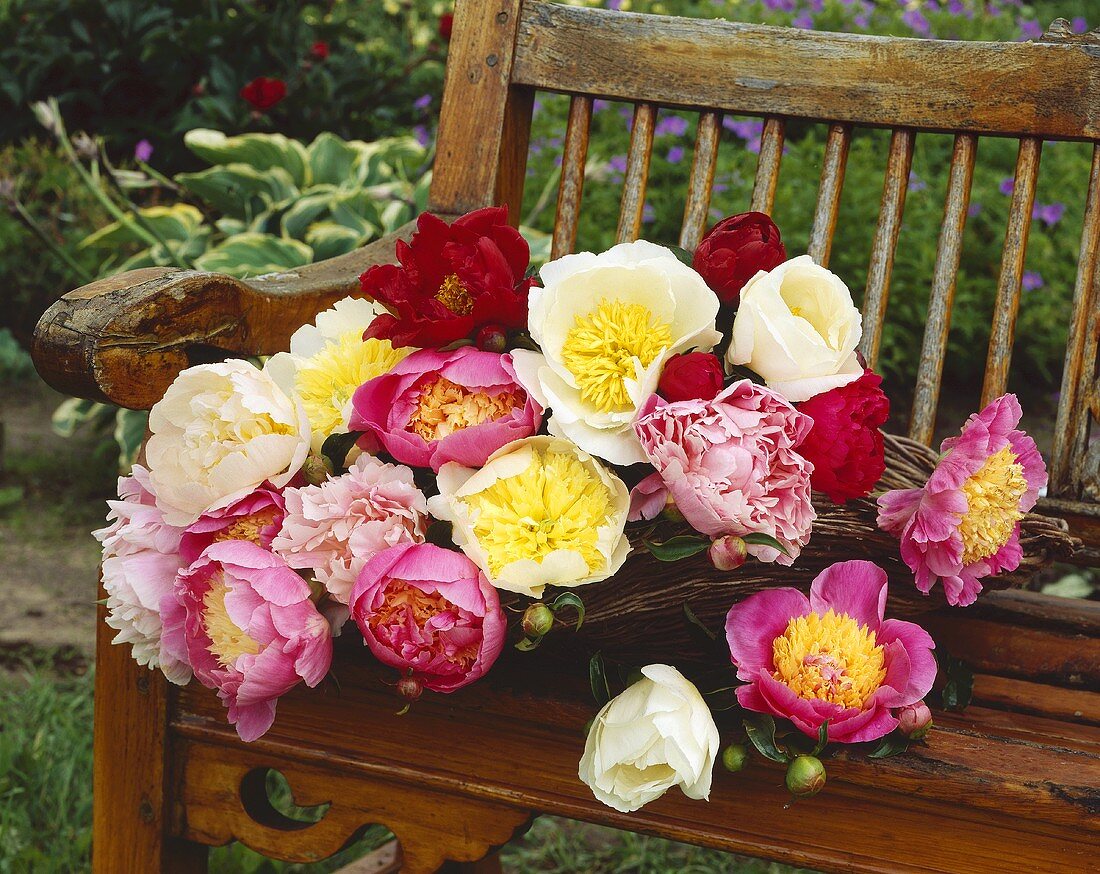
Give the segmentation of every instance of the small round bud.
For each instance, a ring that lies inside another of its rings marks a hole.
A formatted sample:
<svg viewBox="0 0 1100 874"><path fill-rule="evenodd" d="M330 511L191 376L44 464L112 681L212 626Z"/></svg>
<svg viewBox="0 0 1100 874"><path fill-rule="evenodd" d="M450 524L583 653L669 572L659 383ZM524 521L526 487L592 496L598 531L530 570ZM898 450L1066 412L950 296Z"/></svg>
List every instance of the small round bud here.
<svg viewBox="0 0 1100 874"><path fill-rule="evenodd" d="M826 774L824 766L818 758L808 755L802 755L793 759L788 766L785 781L787 789L796 797L811 797L819 793L826 783Z"/></svg>
<svg viewBox="0 0 1100 874"><path fill-rule="evenodd" d="M923 739L929 732L933 726L932 714L923 700L915 704L906 706L898 709L895 714L899 724L898 727L902 734L914 741Z"/></svg>
<svg viewBox="0 0 1100 874"><path fill-rule="evenodd" d="M525 611L522 617L521 626L525 635L530 638L541 638L551 631L554 623L554 614L548 606L540 602L531 604Z"/></svg>
<svg viewBox="0 0 1100 874"><path fill-rule="evenodd" d="M326 456L310 454L306 459L302 467L302 474L309 485L319 486L332 477L334 470L332 464Z"/></svg>
<svg viewBox="0 0 1100 874"><path fill-rule="evenodd" d="M748 752L746 748L743 744L731 744L722 749L722 764L730 773L735 773L743 769L748 761Z"/></svg>
<svg viewBox="0 0 1100 874"><path fill-rule="evenodd" d="M396 689L399 695L410 703L416 701L423 694L423 685L420 680L413 676L409 675L401 678L396 685Z"/></svg>
<svg viewBox="0 0 1100 874"><path fill-rule="evenodd" d="M713 541L708 551L708 557L715 568L722 571L730 571L741 567L745 562L747 555L747 548L745 542L742 538L732 535L725 535Z"/></svg>
<svg viewBox="0 0 1100 874"><path fill-rule="evenodd" d="M507 335L502 327L494 325L489 325L480 329L476 336L475 344L479 350L501 354L507 350Z"/></svg>

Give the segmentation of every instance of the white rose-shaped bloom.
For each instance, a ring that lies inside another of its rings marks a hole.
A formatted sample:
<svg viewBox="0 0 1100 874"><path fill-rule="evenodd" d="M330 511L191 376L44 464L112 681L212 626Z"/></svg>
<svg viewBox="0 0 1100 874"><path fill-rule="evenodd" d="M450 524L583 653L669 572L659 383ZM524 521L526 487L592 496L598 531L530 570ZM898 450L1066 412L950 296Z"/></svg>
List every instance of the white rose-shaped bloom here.
<svg viewBox="0 0 1100 874"><path fill-rule="evenodd" d="M547 264L539 271L544 287L531 289L529 300L529 329L542 354L517 349L513 354L516 374L542 405L553 410L548 426L551 434L567 437L585 451L613 463L622 465L646 461L631 427L641 403L655 392L665 362L673 355L693 349L710 350L721 338L714 325L720 302L701 277L666 248L642 240L615 246L602 254L582 253L569 255Z"/></svg>
<svg viewBox="0 0 1100 874"><path fill-rule="evenodd" d="M151 434L145 451L156 503L168 525L188 526L207 510L221 508L242 497L267 480L277 489L287 483L302 466L310 446L310 425L300 402L286 394L268 374L241 360L195 366L181 372L158 403L150 411L149 426Z"/></svg>
<svg viewBox="0 0 1100 874"><path fill-rule="evenodd" d="M763 377L769 387L792 402L802 402L820 393L851 383L865 372L854 351L861 336L861 316L846 285L832 272L816 264L810 256L804 255L790 260L767 272L758 272L741 291L739 308L735 317L727 360L730 364L745 365Z"/></svg>
<svg viewBox="0 0 1100 874"><path fill-rule="evenodd" d="M629 505L629 494L624 483L593 458L565 439L541 436L512 441L490 456L479 471L451 462L443 464L436 479L440 493L427 501L430 514L453 525L453 541L479 566L495 587L540 599L546 585L572 587L607 579L621 567L631 549L624 530Z"/></svg>
<svg viewBox="0 0 1100 874"><path fill-rule="evenodd" d="M686 796L693 799L709 799L713 769L720 743L719 733L708 707L695 686L673 667L655 663L642 669L643 678L607 703L596 716L588 734L579 767L579 778L589 786L599 801L621 812L632 812L661 796L671 787L679 785Z"/></svg>

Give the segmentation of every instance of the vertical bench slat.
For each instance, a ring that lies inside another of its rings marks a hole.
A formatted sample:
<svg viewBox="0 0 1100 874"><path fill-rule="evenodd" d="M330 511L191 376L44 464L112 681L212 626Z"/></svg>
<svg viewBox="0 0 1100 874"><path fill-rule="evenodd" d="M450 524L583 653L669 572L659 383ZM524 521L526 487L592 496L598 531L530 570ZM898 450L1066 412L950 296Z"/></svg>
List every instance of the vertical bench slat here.
<svg viewBox="0 0 1100 874"><path fill-rule="evenodd" d="M958 134L955 138L946 199L943 225L939 239L927 319L919 365L909 432L910 438L926 444L931 443L950 323L950 316L960 257L962 236L966 221L978 138L971 134Z"/></svg>
<svg viewBox="0 0 1100 874"><path fill-rule="evenodd" d="M863 327L860 350L867 360L869 367L874 368L878 356L896 247L901 226L911 167L915 137L913 130L897 129L892 132L885 174L879 218L872 246L866 289L863 304Z"/></svg>
<svg viewBox="0 0 1100 874"><path fill-rule="evenodd" d="M807 252L815 261L823 266L828 265L833 235L836 223L851 136L851 125L831 124L829 130L826 143L817 203Z"/></svg>
<svg viewBox="0 0 1100 874"><path fill-rule="evenodd" d="M771 215L773 209L784 142L785 122L782 118L768 117L765 122L761 137L759 158L751 202L751 210L761 212Z"/></svg>
<svg viewBox="0 0 1100 874"><path fill-rule="evenodd" d="M1005 392L1019 306L1024 263L1038 176L1042 144L1041 139L1028 137L1020 140L1013 193L1002 256L1002 260L983 385L981 405L984 406Z"/></svg>
<svg viewBox="0 0 1100 874"><path fill-rule="evenodd" d="M1077 497L1066 493L1074 483L1074 463L1085 442L1085 426L1088 420L1088 386L1084 383L1096 365L1098 325L1092 324L1099 318L1100 300L1096 289L1097 271L1100 246L1100 143L1094 149L1083 224L1073 301L1072 317L1068 332L1067 347L1054 435L1054 444L1049 469L1051 494L1056 496Z"/></svg>
<svg viewBox="0 0 1100 874"><path fill-rule="evenodd" d="M704 112L700 114L688 193L679 244L684 249L693 250L697 247L706 226L716 165L720 135L721 114L714 112Z"/></svg>
<svg viewBox="0 0 1100 874"><path fill-rule="evenodd" d="M552 240L551 260L572 252L576 241L577 227L583 188L593 102L591 97L584 95L575 95L571 100L562 158L562 167L555 222Z"/></svg>
<svg viewBox="0 0 1100 874"><path fill-rule="evenodd" d="M617 243L629 242L638 238L641 227L652 146L656 113L655 104L641 103L636 106L634 114L617 237Z"/></svg>

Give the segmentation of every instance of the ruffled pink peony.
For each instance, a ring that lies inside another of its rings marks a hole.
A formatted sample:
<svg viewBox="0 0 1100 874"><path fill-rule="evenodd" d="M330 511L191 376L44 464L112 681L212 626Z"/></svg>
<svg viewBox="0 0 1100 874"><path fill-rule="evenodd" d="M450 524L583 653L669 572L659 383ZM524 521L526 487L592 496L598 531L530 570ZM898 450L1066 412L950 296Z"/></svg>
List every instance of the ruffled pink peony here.
<svg viewBox="0 0 1100 874"><path fill-rule="evenodd" d="M274 722L277 700L301 681L314 688L328 672L332 655L331 627L314 606L309 585L278 556L251 542L237 540L214 543L188 568L179 574L175 588L162 602L166 646L175 653L186 654L199 681L216 690L228 710L228 719L244 742L262 737Z"/></svg>
<svg viewBox="0 0 1100 874"><path fill-rule="evenodd" d="M428 523L426 498L414 483L412 471L404 466L385 463L369 455L361 455L346 473L320 485L285 489L284 496L286 513L281 530L272 542L272 548L294 568L311 570L335 599L345 604L362 567L375 554L394 545L423 541Z"/></svg>
<svg viewBox="0 0 1100 874"><path fill-rule="evenodd" d="M879 498L878 526L900 538L900 555L914 573L917 589L928 594L938 578L943 584L946 600L955 607L973 604L982 589L981 578L1017 568L1022 557L1019 535L1019 519L1035 505L1040 490L1047 484L1046 468L1032 438L1016 428L1023 413L1015 395L1005 394L968 419L959 436L944 440L940 447L943 454L927 483L921 488L889 491Z"/></svg>
<svg viewBox="0 0 1100 874"><path fill-rule="evenodd" d="M231 540L242 540L249 541L268 549L279 530L285 513L285 506L281 492L265 484L253 492L225 507L204 513L197 521L188 526L180 542L180 553L184 564L191 564L211 543Z"/></svg>
<svg viewBox="0 0 1100 874"><path fill-rule="evenodd" d="M364 567L350 597L351 613L371 650L379 660L419 680L424 686L438 692L452 692L478 679L488 671L501 652L505 640L506 620L495 589L475 564L463 554L425 543L396 546L374 556Z"/></svg>
<svg viewBox="0 0 1100 874"><path fill-rule="evenodd" d="M919 702L931 688L937 672L931 637L918 624L883 617L887 596L887 573L870 561L854 560L835 564L821 572L812 583L809 599L793 587L761 591L732 606L726 618L726 635L738 678L748 683L735 691L740 704L747 709L787 719L808 736L815 737L827 719L829 741L851 743L871 741L884 736L899 725L894 710Z"/></svg>
<svg viewBox="0 0 1100 874"><path fill-rule="evenodd" d="M164 595L173 592L176 575L182 564L179 553L180 541L183 529L165 523L162 513L156 506L148 471L140 465L135 465L131 475L118 480L118 501L109 501L108 526L92 533L101 542L103 551L102 580L107 597L106 624L119 632L111 642L118 644L131 643L133 657L140 664L160 669L170 681L183 685L191 678L191 670L186 658L176 658L163 647L160 603Z"/></svg>
<svg viewBox="0 0 1100 874"><path fill-rule="evenodd" d="M542 421L542 407L521 385L513 369L511 356L464 347L446 353L425 349L412 353L388 372L362 385L354 394L351 430L366 430L376 437L394 458L403 463L436 471L445 463L453 461L467 467L480 467L493 452L510 442L536 434Z"/></svg>
<svg viewBox="0 0 1100 874"><path fill-rule="evenodd" d="M814 467L797 452L813 423L775 392L741 379L710 400L694 400L666 403L654 395L644 406L634 428L643 450L658 473L642 481L633 491L630 519L651 518L665 506L666 491L690 525L700 532L713 537L762 533L772 536L787 548L788 556L769 546L749 545L748 552L759 559L789 566L809 539L815 512L810 501L810 476Z"/></svg>

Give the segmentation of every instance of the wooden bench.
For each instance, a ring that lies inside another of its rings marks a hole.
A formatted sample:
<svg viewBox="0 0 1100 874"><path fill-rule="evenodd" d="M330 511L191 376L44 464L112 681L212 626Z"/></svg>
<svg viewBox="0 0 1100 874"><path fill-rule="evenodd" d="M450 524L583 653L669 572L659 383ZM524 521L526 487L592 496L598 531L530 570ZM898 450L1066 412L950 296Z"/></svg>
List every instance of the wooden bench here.
<svg viewBox="0 0 1100 874"><path fill-rule="evenodd" d="M882 762L847 756L829 765L830 785L822 797L787 808L780 767L756 761L742 774L717 773L711 803L690 802L675 792L629 817L598 804L575 775L586 721L595 711L581 679L541 656L505 657L491 678L451 696L426 696L403 718L358 643L348 634L336 656L340 687L296 692L282 700L274 729L252 746L238 742L213 694L196 684L178 690L134 663L101 622L96 676L94 858L97 872L200 871L207 847L236 839L274 858L309 861L336 852L367 823L384 823L400 839L406 871L492 870L492 862L475 863L544 812L828 870L889 871L1083 871L1096 866L1100 833L1100 605L1021 592L989 594L973 608L938 611L924 620L941 643L976 669L975 703L962 714L936 714L938 729L928 746ZM1050 470L1052 487L1040 509L1063 516L1085 544L1082 561L1100 565L1100 484L1087 456L1089 430L1100 420L1098 258L1100 209L1100 41L1057 24L1038 42L1009 44L941 42L844 35L573 8L532 0L462 0L456 9L430 206L444 216L504 202L520 215L533 98L538 91L564 92L571 100L553 242L555 256L575 246L593 98L627 101L635 106L618 233L620 241L639 236L657 108L697 114L699 125L679 244L694 247L706 223L723 113L751 114L765 119L751 208L769 212L775 197L788 118L825 122L828 134L809 252L827 264L853 128L870 125L892 130L864 303L863 354L876 360L916 136L925 131L953 133L954 147L909 434L927 443L932 437L971 180L980 136L1017 137L1019 149L983 391L985 401L1005 390L1042 143L1063 138L1095 142ZM239 354L270 354L286 347L294 329L357 287L358 273L393 256L393 238L296 273L247 281L171 268L134 271L72 291L48 311L38 328L35 362L46 379L59 390L141 409L153 405L179 370L193 363ZM301 805L332 803L321 822L305 826L276 813L262 786L267 768L281 770Z"/></svg>

